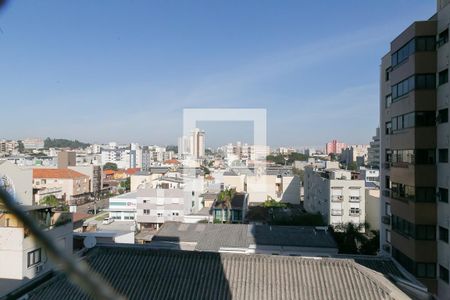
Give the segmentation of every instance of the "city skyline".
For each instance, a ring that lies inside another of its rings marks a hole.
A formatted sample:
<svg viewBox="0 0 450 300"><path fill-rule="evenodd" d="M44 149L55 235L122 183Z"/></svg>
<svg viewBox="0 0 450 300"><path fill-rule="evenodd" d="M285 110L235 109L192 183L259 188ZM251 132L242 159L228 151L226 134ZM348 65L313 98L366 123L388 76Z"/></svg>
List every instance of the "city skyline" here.
<svg viewBox="0 0 450 300"><path fill-rule="evenodd" d="M0 67L7 71L0 75L4 100L2 119L17 125L2 129L4 138L23 138L37 135L97 142L134 140L139 143L176 144L177 137L181 135L182 109L192 107L267 108L268 145L320 145L333 138L356 144L368 143L378 124L377 112L379 55L388 51L387 45L394 35L412 21L430 16L435 8L433 2L414 1L401 17L397 15L405 1L361 4L357 1L335 4L313 3L305 12L301 3L289 2L279 6L252 2L241 4L238 11L232 5L213 3L193 4L188 7L137 2L127 6L111 3L107 9L97 3L88 3L82 7L51 2L26 4L10 2L0 17L2 57ZM37 122L32 128L11 118L18 115ZM228 130L224 143L241 139ZM324 24L314 27L319 14L323 16ZM37 117L36 112L42 112L52 118ZM329 124L318 122L319 118L328 120ZM356 30L354 24L365 24ZM384 11L387 3L392 10Z"/></svg>

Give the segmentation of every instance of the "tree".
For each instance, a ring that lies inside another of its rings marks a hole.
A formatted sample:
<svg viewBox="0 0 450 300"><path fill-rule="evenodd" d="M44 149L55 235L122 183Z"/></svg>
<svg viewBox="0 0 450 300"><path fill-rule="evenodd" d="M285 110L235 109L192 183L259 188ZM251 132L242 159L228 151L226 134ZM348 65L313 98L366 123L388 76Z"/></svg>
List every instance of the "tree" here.
<svg viewBox="0 0 450 300"><path fill-rule="evenodd" d="M232 205L231 207L231 202L233 198L235 193L235 189L226 189L228 190L221 191L218 196L218 200L217 203L222 209L222 221L229 222L231 218L231 214L230 212ZM224 220L225 210L227 214L226 220Z"/></svg>
<svg viewBox="0 0 450 300"><path fill-rule="evenodd" d="M24 153L25 149L24 146L23 141L19 140L18 143L18 149L19 153Z"/></svg>
<svg viewBox="0 0 450 300"><path fill-rule="evenodd" d="M44 198L40 200L39 204L42 205L50 206L55 207L59 205L60 203L58 199L53 195L48 195L50 196L45 196Z"/></svg>
<svg viewBox="0 0 450 300"><path fill-rule="evenodd" d="M358 166L356 162L352 162L347 164L347 169L349 170L356 171L358 168Z"/></svg>
<svg viewBox="0 0 450 300"><path fill-rule="evenodd" d="M105 170L112 170L117 171L118 169L117 164L109 162L107 163L103 166L104 171Z"/></svg>
<svg viewBox="0 0 450 300"><path fill-rule="evenodd" d="M367 236L362 233L362 229L370 227L366 224L362 224L356 225L350 222L346 224L337 225L335 228L332 228L332 232L335 239L338 245L339 253L352 254L359 254L361 245L367 242Z"/></svg>
<svg viewBox="0 0 450 300"><path fill-rule="evenodd" d="M131 181L129 177L127 178L123 181L120 183L120 187L121 187L127 191L131 191L130 190Z"/></svg>

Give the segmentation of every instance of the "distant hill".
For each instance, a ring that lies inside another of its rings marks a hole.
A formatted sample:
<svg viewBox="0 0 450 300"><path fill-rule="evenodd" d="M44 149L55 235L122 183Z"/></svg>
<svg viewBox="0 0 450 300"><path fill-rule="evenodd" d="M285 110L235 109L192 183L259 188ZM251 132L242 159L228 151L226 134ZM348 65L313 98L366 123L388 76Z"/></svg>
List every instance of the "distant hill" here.
<svg viewBox="0 0 450 300"><path fill-rule="evenodd" d="M44 142L44 147L45 149L54 148L69 148L73 149L80 148L85 148L89 146L90 146L90 144L81 142L77 140L71 141L73 140L63 139L56 139L46 138Z"/></svg>

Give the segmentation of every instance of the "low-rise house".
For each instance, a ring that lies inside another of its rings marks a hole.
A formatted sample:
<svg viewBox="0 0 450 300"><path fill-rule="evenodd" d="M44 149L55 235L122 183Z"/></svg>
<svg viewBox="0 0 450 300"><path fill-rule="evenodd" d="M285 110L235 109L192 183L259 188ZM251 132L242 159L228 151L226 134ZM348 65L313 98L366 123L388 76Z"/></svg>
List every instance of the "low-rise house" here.
<svg viewBox="0 0 450 300"><path fill-rule="evenodd" d="M35 195L39 190L61 188L62 190L62 199L71 205L76 203L79 201L83 201L90 196L90 181L88 176L70 169L35 168L33 171L33 187Z"/></svg>
<svg viewBox="0 0 450 300"><path fill-rule="evenodd" d="M220 222L243 223L245 218L248 205L248 194L244 193L235 193L229 203L216 199L213 205L212 211L213 215L213 219Z"/></svg>
<svg viewBox="0 0 450 300"><path fill-rule="evenodd" d="M7 293L17 288L35 278L42 276L52 270L54 266L49 259L47 251L43 248L16 217L0 204L0 298ZM51 207L37 206L21 206L25 211L33 217L40 226L58 245L64 251L68 254L72 254L72 233L73 227L70 213L58 212L54 212Z"/></svg>

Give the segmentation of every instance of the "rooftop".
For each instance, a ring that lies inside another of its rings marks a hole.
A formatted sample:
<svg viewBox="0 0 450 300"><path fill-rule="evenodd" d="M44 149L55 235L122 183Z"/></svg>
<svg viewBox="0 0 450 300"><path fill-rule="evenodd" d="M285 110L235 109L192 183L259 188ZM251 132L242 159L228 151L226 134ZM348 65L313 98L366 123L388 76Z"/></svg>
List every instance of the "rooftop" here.
<svg viewBox="0 0 450 300"><path fill-rule="evenodd" d="M98 246L88 251L86 259L89 265L100 274L120 293L130 299L256 299L260 300L275 299L367 299L409 299L406 295L382 275L349 259L311 259L298 257L232 254L151 249L137 245L124 247L112 246ZM91 298L69 281L64 274L57 275L28 292L28 299L89 299Z"/></svg>
<svg viewBox="0 0 450 300"><path fill-rule="evenodd" d="M323 230L316 230L315 227L283 226L258 225L248 224L193 224L170 222L166 222L154 237L152 241L161 241L197 243L195 250L204 251L218 251L222 248L247 248L253 245L271 245L276 246L307 247L338 248L330 232Z"/></svg>
<svg viewBox="0 0 450 300"><path fill-rule="evenodd" d="M85 175L76 171L69 169L60 169L40 168L37 168L33 169L33 178L42 178L69 179L87 178L89 177Z"/></svg>

